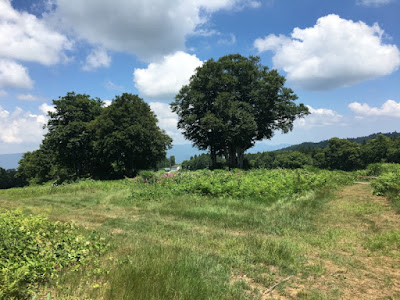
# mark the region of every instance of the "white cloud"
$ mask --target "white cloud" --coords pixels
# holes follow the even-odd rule
[[[11,113],[0,106],[0,143],[7,147],[11,144],[17,144],[23,147],[29,145],[39,145],[43,137],[44,131],[43,126],[47,121],[46,116],[33,114],[28,111],[24,112],[21,108],[17,108]],[[2,148],[1,151],[5,151]]]
[[[316,109],[308,105],[307,106],[309,110],[310,114],[303,118],[297,119],[294,124],[294,127],[300,127],[308,129],[315,127],[319,127],[335,125],[335,126],[339,125],[343,125],[343,116],[339,114],[333,110],[324,108],[320,108]]]
[[[16,60],[29,61],[37,62],[46,65],[56,64],[66,58],[64,51],[71,49],[72,43],[68,40],[66,36],[59,33],[53,30],[42,20],[31,14],[24,12],[19,12],[12,7],[10,0],[0,0],[0,57]]]
[[[106,107],[110,106],[112,104],[112,100],[105,100],[102,102],[104,102],[103,106]]]
[[[17,97],[18,100],[27,101],[36,101],[40,100],[40,97],[30,94],[19,94]]]
[[[98,68],[103,67],[109,67],[111,62],[111,58],[104,49],[95,49],[87,56],[85,64],[82,68],[83,70],[87,71],[91,71]]]
[[[162,100],[171,100],[179,91],[182,86],[188,83],[190,78],[194,73],[195,69],[203,64],[195,55],[191,55],[184,52],[179,51],[172,55],[165,56],[163,60],[159,63],[150,63],[146,69],[134,69],[134,80],[135,86],[143,97]]]
[[[48,103],[42,103],[44,104],[40,105],[39,110],[45,115],[49,114],[47,113],[50,112],[55,112],[55,107],[51,105],[46,104]]]
[[[29,89],[33,87],[33,82],[29,76],[26,68],[19,64],[13,61],[5,59],[0,59],[0,88],[14,88]]]
[[[355,113],[361,116],[370,116],[391,117],[400,118],[400,102],[397,102],[393,100],[388,100],[384,103],[383,103],[381,107],[370,107],[368,104],[364,103],[362,104],[358,102],[353,102],[348,105],[351,110]]]
[[[291,37],[270,35],[262,39],[258,39],[253,43],[259,52],[270,50],[275,52],[273,59],[274,66],[283,69],[287,74],[288,79],[306,89],[315,90],[324,90],[353,85],[366,80],[390,74],[398,69],[400,65],[400,52],[396,45],[384,44],[382,39],[384,32],[377,23],[370,27],[362,22],[354,22],[350,20],[343,19],[336,15],[328,15],[319,19],[314,27],[302,29],[296,27],[292,32]]]
[[[209,15],[223,9],[240,9],[247,6],[255,8],[260,5],[260,1],[238,0],[172,0],[168,1],[162,0],[88,0],[84,1],[78,0],[55,0],[56,9],[48,15],[47,19],[55,24],[62,24],[66,28],[70,28],[76,35],[94,45],[99,45],[108,50],[121,51],[136,54],[142,59],[151,60],[184,48],[186,36],[193,33],[207,22]]]
[[[187,144],[191,142],[185,140],[182,134],[177,128],[178,116],[172,112],[169,105],[165,103],[157,102],[150,102],[149,104],[151,109],[156,115],[158,119],[158,125],[161,129],[165,130],[168,135],[173,139],[173,145],[182,144]]]
[[[368,6],[372,6],[376,7],[380,6],[385,5],[392,2],[392,0],[358,0],[355,2],[359,5]]]

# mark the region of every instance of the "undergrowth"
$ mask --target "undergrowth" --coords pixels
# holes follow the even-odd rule
[[[379,175],[377,179],[372,182],[373,189],[374,189],[374,195],[385,196],[390,199],[392,207],[396,210],[397,213],[400,213],[400,164],[374,164],[368,167],[372,174]]]
[[[39,215],[25,215],[19,210],[7,211],[0,211],[0,294],[0,299],[24,299],[34,295],[37,290],[38,286],[58,277],[61,271],[67,267],[70,271],[77,270],[83,266],[96,260],[106,250],[106,242],[96,234],[82,235],[73,223],[64,224],[57,222],[51,222],[46,217]]]
[[[148,196],[152,194],[152,190],[157,191],[162,191],[162,193],[185,194],[191,193],[215,197],[224,197],[247,198],[254,200],[260,200],[266,202],[275,201],[281,198],[286,197],[321,188],[334,188],[351,182],[355,179],[353,174],[340,171],[329,171],[312,168],[306,169],[289,170],[283,169],[265,170],[261,169],[248,171],[236,170],[229,172],[221,170],[217,170],[213,171],[205,170],[193,172],[184,172],[165,174],[160,174],[147,172],[134,180],[136,184],[142,184]],[[152,184],[153,188],[145,187]]]

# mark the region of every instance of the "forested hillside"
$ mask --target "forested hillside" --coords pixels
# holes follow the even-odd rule
[[[300,144],[294,145],[289,146],[278,150],[276,151],[290,151],[299,150],[307,148],[324,148],[328,146],[329,140],[323,140],[325,141],[315,142],[317,143],[309,142],[305,142]],[[396,132],[389,132],[387,133],[374,133],[367,136],[365,136],[354,138],[345,138],[348,140],[359,144],[363,144],[373,139],[377,138],[378,135],[383,135],[389,138],[393,138],[398,137],[400,136],[400,133]]]

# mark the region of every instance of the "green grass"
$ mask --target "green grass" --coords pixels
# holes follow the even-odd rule
[[[63,299],[89,298],[94,299],[259,299],[264,291],[278,281],[290,275],[295,275],[293,282],[282,283],[277,291],[284,296],[285,288],[294,284],[304,284],[312,279],[330,274],[325,264],[326,259],[341,265],[351,264],[351,268],[362,268],[364,263],[340,253],[356,248],[351,243],[356,241],[372,254],[389,253],[393,257],[398,249],[394,248],[392,240],[397,241],[397,231],[392,230],[394,236],[386,236],[385,230],[375,230],[370,223],[367,228],[368,233],[357,233],[342,225],[342,216],[350,223],[355,224],[374,214],[378,215],[388,211],[375,203],[335,203],[334,193],[345,184],[351,183],[354,176],[348,173],[311,170],[258,170],[248,172],[208,172],[182,173],[171,178],[162,178],[160,174],[151,184],[142,182],[141,178],[101,182],[89,180],[68,185],[55,187],[48,185],[0,191],[0,207],[7,208],[23,207],[26,213],[45,213],[51,221],[74,222],[88,232],[95,231],[111,242],[110,250],[102,257],[100,265],[86,266],[71,275],[68,271],[40,291],[44,296],[50,291],[53,296]],[[332,288],[333,292],[319,291],[311,286],[303,288],[302,299],[332,299],[340,297],[339,287]]]

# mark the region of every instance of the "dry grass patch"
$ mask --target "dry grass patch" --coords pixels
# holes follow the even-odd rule
[[[283,296],[292,299],[300,298],[309,299],[339,298],[344,299],[400,299],[400,247],[392,240],[384,241],[390,245],[390,251],[385,248],[375,250],[368,247],[368,241],[376,236],[385,238],[387,234],[399,234],[400,226],[400,219],[390,207],[388,202],[384,197],[373,196],[369,185],[354,185],[346,187],[339,193],[337,198],[328,204],[318,223],[319,231],[316,238],[321,242],[319,251],[314,251],[310,256],[310,261],[319,262],[323,265],[325,271],[323,275],[313,278],[309,277],[305,280],[299,280],[297,288],[289,287],[277,297]],[[324,238],[332,241],[327,248]]]

